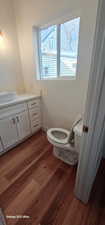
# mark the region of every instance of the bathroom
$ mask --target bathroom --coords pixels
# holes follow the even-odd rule
[[[71,1],[71,4],[68,3],[68,5],[63,2],[64,5],[60,11],[58,7],[55,12],[55,7],[51,7],[49,0],[47,4],[48,10],[48,14],[43,14],[43,9],[42,4],[38,3],[37,7],[39,12],[38,15],[32,11],[35,8],[33,0],[30,5],[31,9],[31,15],[27,19],[28,1],[24,6],[24,1],[17,3],[15,0],[13,6],[12,4],[13,10],[9,5],[4,9],[8,11],[8,7],[10,12],[8,12],[1,16],[3,17],[1,21],[5,22],[8,17],[10,22],[8,26],[9,31],[8,29],[6,33],[7,26],[4,30],[2,27],[7,25],[1,24],[1,34],[3,40],[1,40],[1,73],[4,76],[1,76],[0,89],[2,91],[14,91],[20,94],[24,94],[25,93],[30,94],[41,95],[41,121],[43,130],[46,131],[50,128],[58,127],[66,129],[70,131],[73,124],[79,115],[83,118],[84,114],[88,83],[91,62],[93,42],[94,38],[95,26],[95,22],[97,10],[97,2],[92,2],[93,6],[89,14],[87,9],[90,9],[90,3],[84,3],[83,5],[81,0],[79,5]],[[66,24],[68,23],[67,27],[71,26],[75,26],[77,36],[74,45],[76,45],[75,49],[76,53],[76,57],[75,61],[76,65],[75,71],[72,72],[70,76],[65,74],[56,78],[50,77],[40,79],[38,64],[38,54],[36,53],[40,47],[37,43],[36,39],[38,27],[47,27],[53,27],[53,24]],[[13,11],[17,20],[13,24]],[[23,10],[22,3],[25,8],[24,13],[20,14],[21,10]],[[68,65],[67,64],[67,58],[65,62],[61,61],[62,65]],[[68,67],[66,66],[64,68],[65,72],[61,71],[61,73],[65,73]],[[1,8],[5,6],[5,1],[2,6]],[[42,19],[41,16],[39,18],[39,14],[42,15]],[[88,17],[88,21],[84,18]],[[7,56],[10,54],[11,58]],[[70,72],[68,68],[68,75]],[[9,13],[12,15],[9,17]],[[62,37],[64,39],[64,33]],[[68,30],[69,33],[69,27]]]

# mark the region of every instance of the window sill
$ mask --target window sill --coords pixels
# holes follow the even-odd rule
[[[51,81],[62,80],[76,80],[76,76],[74,77],[64,77],[50,78],[39,79],[37,80],[44,81],[49,81],[53,80]]]

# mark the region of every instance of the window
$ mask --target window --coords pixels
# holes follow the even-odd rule
[[[39,40],[38,39],[39,47],[38,45],[39,50],[39,63],[40,79],[49,79],[58,78],[75,77],[76,75],[77,60],[78,50],[79,30],[80,22],[80,18],[76,18],[76,19],[71,20],[62,24],[56,25],[51,26],[44,29],[39,29],[39,36],[38,34]]]

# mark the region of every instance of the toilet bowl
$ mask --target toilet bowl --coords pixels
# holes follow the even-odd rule
[[[80,142],[82,134],[83,123],[82,119],[80,119],[75,123],[74,124],[72,132],[74,132],[74,144],[71,144],[70,139],[71,132],[65,129],[59,128],[52,128],[47,131],[47,137],[49,142],[54,146],[53,149],[53,154],[58,158],[70,165],[74,165],[77,164],[78,160],[78,158],[80,147]]]

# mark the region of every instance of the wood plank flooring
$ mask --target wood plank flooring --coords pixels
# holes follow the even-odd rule
[[[4,155],[0,157],[0,207],[4,210],[5,214],[8,218],[6,218],[7,222],[7,225],[105,225],[105,161],[103,161],[96,179],[91,196],[89,203],[85,205],[75,198],[74,193],[74,188],[76,172],[76,167],[69,166],[54,157],[52,153],[52,146],[48,142],[46,137],[44,133],[40,131],[40,132],[29,139]],[[16,218],[16,216],[22,216],[22,218]],[[14,218],[9,218],[10,216],[14,216]]]

